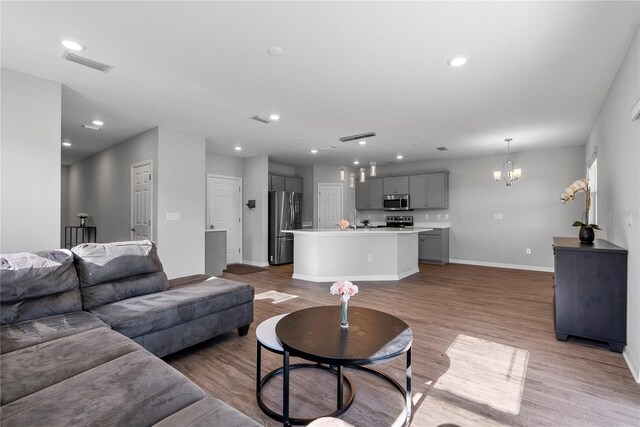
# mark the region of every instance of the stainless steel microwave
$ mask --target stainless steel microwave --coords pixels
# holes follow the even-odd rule
[[[383,209],[389,211],[406,211],[410,210],[410,198],[408,194],[391,194],[383,196]]]

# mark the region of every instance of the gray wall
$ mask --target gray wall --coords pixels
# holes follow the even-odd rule
[[[158,252],[168,277],[173,278],[204,273],[205,249],[204,217],[205,213],[205,183],[202,178],[205,173],[205,137],[163,128],[159,128],[157,180],[157,233]],[[169,213],[179,213],[179,220],[166,220]]]
[[[296,168],[291,166],[284,165],[275,163],[269,163],[269,174],[279,175],[284,176],[296,176]]]
[[[1,109],[0,188],[0,252],[7,253],[43,250],[57,248],[60,242],[61,210],[60,194],[61,182],[60,174],[61,154],[61,84],[2,68],[1,73]]]
[[[313,224],[314,200],[314,195],[318,193],[314,191],[314,166],[296,167],[295,174],[303,179],[303,190],[302,217],[302,224]]]
[[[501,168],[505,155],[449,160],[437,160],[415,163],[405,163],[379,167],[379,176],[395,175],[446,170],[450,171],[449,209],[445,211],[423,211],[417,210],[412,213],[415,221],[425,221],[424,214],[449,214],[450,229],[450,256],[453,261],[492,265],[506,265],[535,269],[552,270],[553,258],[551,246],[553,236],[577,236],[577,229],[570,227],[574,220],[579,219],[582,205],[578,203],[563,205],[559,199],[563,189],[576,179],[584,177],[584,146],[511,154],[516,166],[523,169],[523,177],[511,187],[494,182],[492,172]],[[504,220],[494,219],[495,212],[503,214]],[[525,255],[526,248],[531,248],[533,254]],[[362,217],[372,212],[363,211],[358,213]],[[379,210],[374,219],[382,218]]]
[[[97,227],[97,239],[101,242],[126,241],[131,239],[131,192],[131,165],[139,162],[153,160],[153,180],[154,193],[152,225],[152,239],[157,241],[158,231],[157,227],[158,187],[158,128],[154,128],[94,155],[69,167],[69,202],[67,224],[78,224],[76,214],[80,212],[90,213],[89,224]]]
[[[250,264],[261,265],[268,265],[268,156],[263,155],[244,159],[243,194],[243,262]],[[247,200],[256,200],[256,208],[252,209],[246,207]]]
[[[220,175],[236,177],[243,177],[243,159],[229,156],[211,153],[206,153],[206,173]]]
[[[613,83],[587,143],[586,156],[588,160],[597,150],[598,168],[598,224],[605,230],[597,232],[597,237],[603,238],[629,250],[628,261],[627,344],[624,354],[636,381],[640,380],[640,213],[640,120],[630,121],[630,109],[640,98],[640,36],[637,30],[624,60]]]

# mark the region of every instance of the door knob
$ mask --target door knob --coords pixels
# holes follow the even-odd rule
[[[131,231],[134,232],[136,231],[135,228],[131,228]]]
[[[210,227],[210,229],[214,229],[214,225],[211,224]]]

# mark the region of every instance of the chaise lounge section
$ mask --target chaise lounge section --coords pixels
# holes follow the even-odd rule
[[[93,253],[111,254],[106,257],[84,257],[88,248],[74,248],[74,254],[67,250],[0,255],[0,425],[5,426],[42,425],[53,426],[71,425],[142,426],[161,425],[184,426],[206,425],[255,426],[259,424],[219,400],[209,397],[196,385],[139,344],[157,333],[166,334],[180,325],[174,319],[184,318],[201,329],[206,329],[205,319],[216,321],[214,309],[220,307],[219,313],[233,311],[233,307],[243,307],[236,320],[247,326],[252,321],[252,304],[248,318],[245,298],[248,291],[253,296],[253,288],[239,283],[234,293],[232,282],[223,281],[220,288],[208,294],[202,288],[218,288],[216,280],[179,288],[155,291],[168,286],[152,242],[130,242],[126,244],[96,245]],[[139,325],[147,315],[154,327],[150,329],[124,328],[125,332],[134,331],[134,341],[110,326],[109,322],[120,325],[102,312],[105,322],[81,308],[84,302],[76,266],[83,261],[93,267],[82,271],[91,279],[107,277],[107,284],[100,292],[100,297],[115,301],[96,306],[93,310],[132,300],[120,309],[124,314],[127,308],[139,314],[133,317]],[[159,353],[182,347],[194,340],[163,336],[163,340],[170,344],[156,345],[151,339],[151,347]],[[207,295],[218,302],[201,309]],[[154,295],[159,296],[162,304],[146,301]],[[169,317],[172,321],[152,322],[156,318]],[[179,297],[171,293],[179,290],[186,293]],[[145,273],[140,271],[142,263],[147,265]],[[221,327],[213,324],[212,330],[219,331]],[[198,291],[183,291],[191,286]],[[179,307],[192,307],[182,312]],[[209,332],[195,336],[210,336]],[[189,327],[180,330],[189,333]]]

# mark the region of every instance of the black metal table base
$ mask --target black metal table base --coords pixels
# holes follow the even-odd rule
[[[313,368],[326,370],[338,376],[338,387],[342,387],[341,380],[349,387],[350,393],[347,399],[347,402],[342,404],[341,408],[331,413],[312,418],[289,418],[289,423],[297,425],[305,425],[310,423],[316,419],[322,417],[335,417],[340,415],[346,411],[353,403],[355,396],[355,389],[348,378],[343,375],[335,368],[321,364],[309,363],[297,363],[289,365],[289,371],[302,368]],[[284,422],[284,418],[282,414],[275,412],[264,403],[261,396],[261,390],[266,383],[274,377],[283,373],[284,368],[280,367],[270,372],[260,380],[256,392],[256,398],[259,406],[264,413],[275,420],[280,422]],[[341,390],[338,394],[338,399],[342,398]],[[403,387],[396,383],[396,387]],[[390,377],[389,380],[394,381]]]

